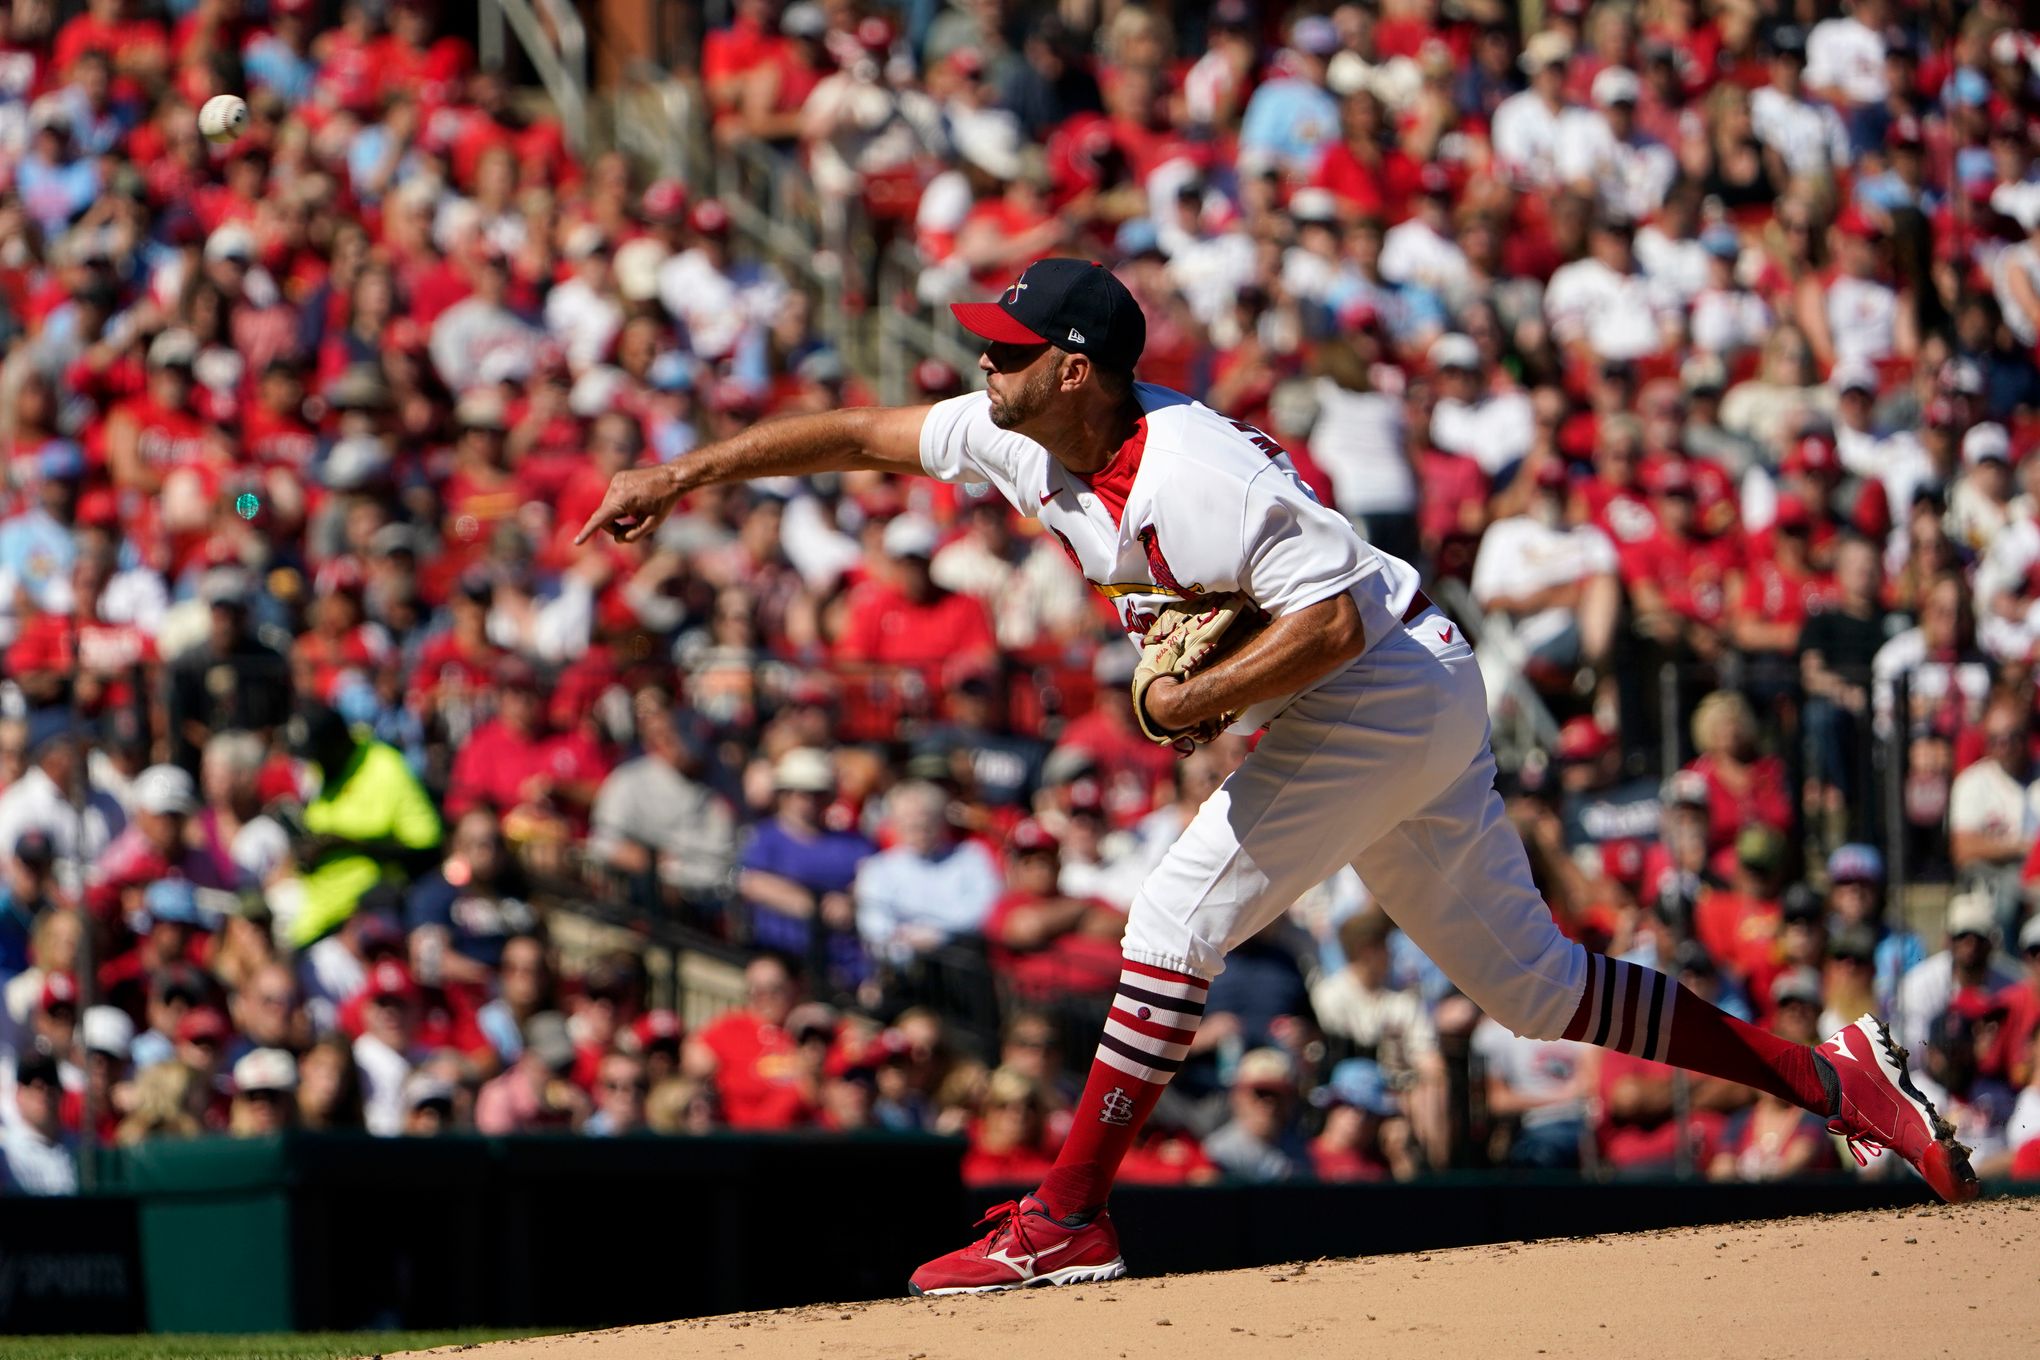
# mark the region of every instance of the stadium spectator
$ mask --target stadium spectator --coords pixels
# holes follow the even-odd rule
[[[726,892],[733,862],[735,829],[728,804],[699,780],[703,765],[700,750],[690,748],[681,720],[664,712],[640,713],[637,724],[643,755],[617,766],[602,783],[591,812],[591,849],[611,868],[624,875],[654,874],[659,882],[687,897],[711,901]]]
[[[1965,992],[1991,996],[2016,981],[2016,975],[1999,957],[1996,946],[1998,930],[1996,905],[1987,892],[1974,890],[1955,895],[1949,902],[1946,920],[1946,946],[1906,971],[1899,983],[1891,1026],[1901,1045],[1926,1047],[1942,1018]]]
[[[965,1154],[961,1175],[967,1186],[1026,1183],[1046,1172],[1053,1160],[1044,1147],[1045,1101],[1037,1081],[1005,1067],[991,1073],[970,1134],[970,1145]]]
[[[21,1063],[16,1071],[9,1101],[8,1117],[0,1121],[0,1160],[4,1160],[8,1189],[16,1193],[35,1195],[70,1195],[78,1190],[75,1154],[61,1124],[58,1110],[62,1093],[56,1061],[48,1056],[35,1055]]]
[[[873,957],[901,966],[959,935],[981,930],[1000,893],[999,873],[990,853],[978,842],[957,839],[947,821],[947,796],[938,785],[919,782],[898,785],[887,797],[886,822],[895,841],[892,847],[868,858],[858,870],[854,891],[857,929]]]
[[[492,1135],[580,1129],[592,1110],[588,1094],[570,1079],[577,1055],[565,1018],[557,1012],[539,1012],[525,1021],[522,1053],[505,1071],[482,1086],[475,1102],[474,1120],[477,1131]]]
[[[416,1043],[420,999],[418,989],[405,965],[386,959],[370,970],[364,994],[366,1003],[361,1012],[363,1029],[353,1046],[353,1061],[360,1072],[365,1126],[370,1133],[380,1136],[401,1135],[404,1118],[403,1089],[420,1055]]]
[[[1518,1037],[1485,1016],[1473,1033],[1471,1046],[1483,1065],[1485,1109],[1491,1118],[1514,1121],[1506,1152],[1507,1165],[1545,1169],[1565,1169],[1579,1167],[1589,1101],[1595,1089],[1596,1068],[1591,1048],[1565,1041],[1542,1042]]]
[[[1203,1141],[1203,1152],[1228,1175],[1250,1182],[1265,1183],[1309,1177],[1312,1166],[1310,1149],[1297,1122],[1298,1091],[1295,1068],[1289,1055],[1277,1049],[1258,1048],[1247,1051],[1239,1060],[1230,1095],[1230,1119]]]
[[[1620,602],[1616,553],[1603,531],[1574,517],[1568,506],[1567,478],[1563,463],[1552,457],[1527,470],[1535,489],[1526,513],[1495,521],[1484,536],[1473,568],[1472,593],[1487,616],[1478,646],[1492,707],[1500,703],[1511,678],[1521,674],[1544,689],[1567,687],[1583,668],[1592,672],[1606,664]]]
[[[643,1061],[635,1056],[621,1053],[612,1053],[602,1058],[595,1084],[594,1108],[582,1130],[593,1136],[621,1136],[641,1131],[645,1126],[649,1082]]]
[[[322,704],[308,703],[290,720],[292,749],[322,771],[318,791],[303,808],[304,834],[294,844],[300,900],[289,928],[292,941],[301,948],[322,938],[352,915],[363,897],[383,878],[386,866],[423,869],[439,846],[442,831],[438,813],[400,753],[382,741],[360,739],[337,712]]]
[[[731,1128],[768,1129],[798,1127],[812,1119],[820,1092],[808,1089],[791,1060],[796,1047],[793,1036],[785,1026],[798,1000],[798,986],[785,961],[766,953],[751,960],[745,970],[746,1007],[728,1012],[687,1040],[683,1055],[683,1071],[690,1079],[711,1081],[723,1116]]]
[[[816,921],[827,931],[831,971],[855,978],[863,972],[864,961],[854,933],[858,924],[853,889],[861,867],[877,850],[862,834],[825,825],[824,814],[838,787],[835,773],[827,754],[807,746],[785,751],[772,766],[773,816],[758,825],[741,854],[737,888],[750,914],[753,939],[761,947],[781,949],[797,956],[807,955]]]
[[[1409,1133],[1378,1066],[1366,1058],[1348,1058],[1335,1065],[1325,1086],[1312,1093],[1312,1103],[1325,1110],[1323,1129],[1309,1144],[1311,1172],[1318,1180],[1330,1182],[1377,1181],[1391,1176],[1402,1181],[1413,1177],[1419,1162],[1408,1155]]]
[[[1983,757],[1955,776],[1949,791],[1948,825],[1951,864],[1961,880],[1984,889],[1998,902],[2001,920],[2014,921],[2021,903],[2019,873],[2040,826],[2040,787],[2030,777],[2029,702],[2021,696],[2000,693],[1989,702],[1982,717]]]
[[[1109,995],[1120,975],[1118,943],[1125,926],[1124,912],[1099,900],[1069,894],[1059,887],[1060,861],[1058,841],[1039,823],[1029,818],[1017,824],[1007,838],[1006,888],[982,924],[994,973],[1021,998],[1039,1003],[1063,997]]]
[[[297,1065],[289,1052],[275,1048],[258,1048],[244,1055],[231,1069],[235,1093],[228,1131],[236,1137],[261,1137],[281,1133],[294,1126],[296,1113]]]

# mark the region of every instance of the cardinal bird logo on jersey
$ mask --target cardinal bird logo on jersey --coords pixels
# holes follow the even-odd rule
[[[1200,585],[1194,585],[1187,589],[1179,583],[1160,549],[1156,531],[1152,525],[1139,530],[1138,540],[1142,546],[1153,581],[1162,590],[1179,597],[1188,598],[1204,593]]]

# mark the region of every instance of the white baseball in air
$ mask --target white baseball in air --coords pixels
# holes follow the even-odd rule
[[[209,99],[200,110],[198,120],[201,133],[207,140],[216,144],[229,144],[239,139],[246,130],[249,122],[249,110],[246,101],[233,94],[220,94]]]

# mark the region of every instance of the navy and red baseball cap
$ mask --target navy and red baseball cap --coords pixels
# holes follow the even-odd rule
[[[995,303],[952,303],[952,311],[964,329],[986,340],[1017,345],[1049,344],[1092,358],[1102,369],[1131,374],[1145,345],[1145,320],[1131,292],[1104,265],[1073,258],[1049,258],[1031,264]]]

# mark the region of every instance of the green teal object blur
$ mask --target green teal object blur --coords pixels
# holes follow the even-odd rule
[[[250,492],[244,492],[237,497],[235,504],[236,511],[245,520],[253,520],[260,510],[260,498]]]

